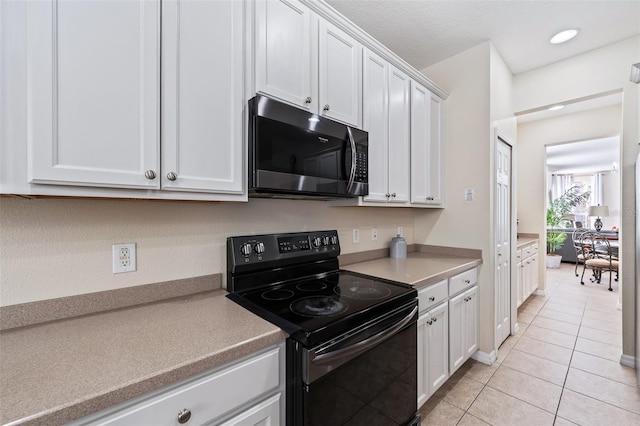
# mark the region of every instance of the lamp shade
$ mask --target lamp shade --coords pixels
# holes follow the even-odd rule
[[[590,206],[589,208],[588,215],[591,216],[605,217],[609,216],[609,211],[608,206],[603,206],[597,205],[599,206]]]

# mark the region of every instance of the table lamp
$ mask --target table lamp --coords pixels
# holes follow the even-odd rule
[[[603,224],[601,218],[602,215],[604,217],[609,216],[609,211],[608,206],[603,206],[600,205],[596,206],[590,206],[588,212],[589,216],[598,216],[594,223],[594,228],[595,226],[596,231],[600,232],[602,228]]]

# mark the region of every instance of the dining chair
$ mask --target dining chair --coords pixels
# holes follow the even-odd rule
[[[574,271],[576,277],[580,276],[577,271],[578,265],[584,263],[584,259],[583,248],[581,242],[581,236],[589,231],[585,229],[578,228],[573,231],[571,236],[573,245],[576,255],[576,259]]]
[[[616,282],[619,266],[619,261],[613,259],[610,243],[602,234],[595,232],[589,232],[582,234],[581,239],[583,249],[582,253],[584,257],[584,265],[580,283],[584,286],[584,274],[587,268],[593,270],[592,282],[601,283],[602,273],[609,272],[609,285],[608,290],[613,291],[611,284],[612,276],[613,272],[616,271]]]

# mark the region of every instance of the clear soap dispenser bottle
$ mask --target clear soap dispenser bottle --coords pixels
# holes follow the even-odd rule
[[[398,259],[406,259],[407,251],[407,245],[406,241],[403,237],[398,234],[396,237],[392,238],[390,249],[390,257]]]

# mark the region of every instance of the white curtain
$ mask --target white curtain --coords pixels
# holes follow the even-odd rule
[[[592,190],[591,199],[591,205],[597,206],[598,205],[603,205],[603,173],[595,173],[592,177],[591,186]]]
[[[552,180],[551,195],[552,199],[556,199],[567,191],[572,185],[572,175],[558,175],[552,174]]]

